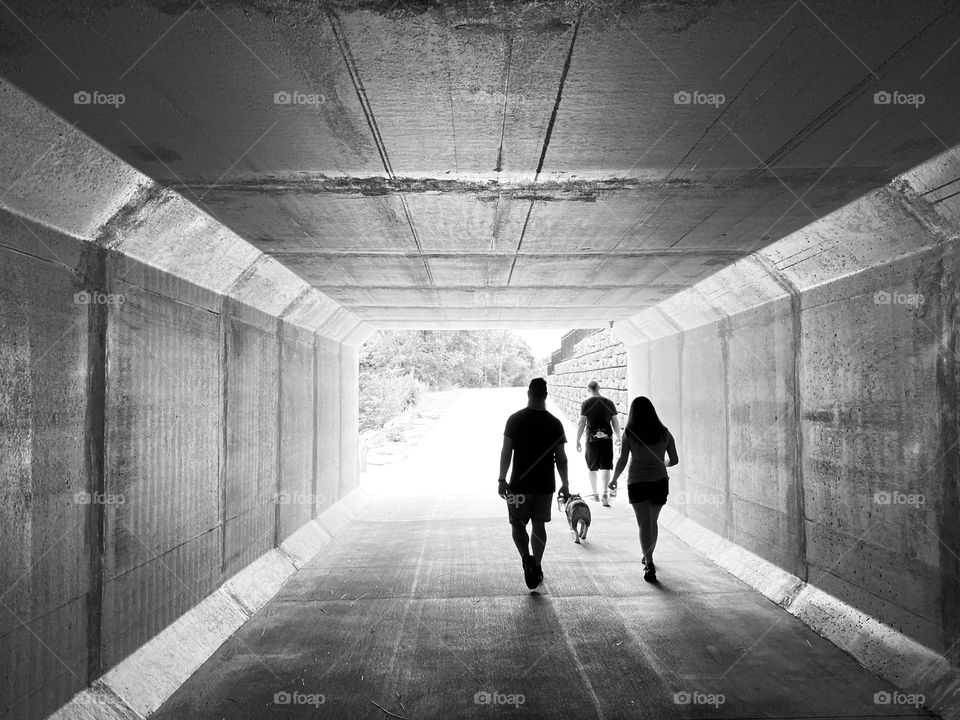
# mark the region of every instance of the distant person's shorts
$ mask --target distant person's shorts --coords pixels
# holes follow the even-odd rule
[[[613,470],[613,443],[612,439],[601,440],[589,441],[586,444],[585,455],[588,471],[607,470]]]
[[[668,478],[664,478],[656,481],[651,481],[635,482],[628,485],[628,497],[631,504],[645,501],[649,501],[654,505],[665,505],[669,491],[669,483]]]
[[[544,494],[534,494],[514,493],[507,496],[508,518],[510,523],[524,525],[531,520],[550,522],[554,493]]]

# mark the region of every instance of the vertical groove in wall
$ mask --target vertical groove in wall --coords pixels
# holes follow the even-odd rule
[[[793,405],[794,443],[793,474],[793,497],[794,505],[788,517],[795,517],[796,524],[795,531],[797,538],[797,561],[800,567],[794,572],[806,583],[809,579],[809,565],[807,557],[805,500],[805,484],[803,467],[804,449],[802,406],[802,342],[801,293],[794,283],[784,276],[774,264],[761,255],[753,255],[757,262],[788,296],[790,305],[793,364],[790,374],[790,386],[787,391]]]
[[[718,321],[718,330],[721,352],[723,397],[725,430],[724,435],[724,463],[723,494],[727,501],[723,503],[725,516],[724,521],[725,529],[723,535],[729,539],[733,539],[735,535],[733,516],[733,502],[731,492],[731,444],[730,440],[731,428],[730,394],[729,389],[729,368],[730,360],[729,343],[732,332],[732,325],[729,317],[724,313],[723,317]]]
[[[219,465],[218,480],[219,484],[221,573],[225,574],[227,570],[227,546],[226,537],[227,515],[227,474],[228,440],[227,433],[228,411],[228,392],[230,345],[229,329],[227,323],[227,316],[229,312],[229,298],[222,296],[220,306],[220,320],[219,324],[220,334],[220,358],[219,362],[220,378],[220,394]]]
[[[312,406],[313,416],[313,431],[311,440],[312,448],[311,510],[311,518],[315,519],[317,515],[317,505],[319,458],[318,443],[320,418],[319,417],[319,369],[320,361],[317,334],[313,333],[312,355],[313,359],[313,402]]]
[[[960,387],[956,323],[960,290],[954,277],[949,271],[942,268],[938,276],[942,277],[940,292],[941,318],[940,342],[936,367],[940,428],[940,454],[942,465],[940,480],[942,491],[937,530],[942,547],[940,551],[941,619],[944,646],[948,648],[947,657],[952,664],[960,664],[960,558],[949,548],[960,548],[960,525],[957,521],[960,511],[960,412],[958,408],[958,394]]]
[[[87,486],[92,501],[87,503],[86,536],[89,553],[89,587],[87,595],[87,683],[102,675],[103,664],[102,653],[103,582],[105,555],[105,503],[93,501],[93,497],[103,497],[105,493],[105,423],[107,363],[106,354],[106,338],[109,309],[107,303],[88,303],[86,403],[84,457]],[[108,292],[106,273],[106,251],[99,247],[92,246],[84,250],[80,264],[80,272],[84,280],[84,290],[92,294]]]
[[[277,401],[276,433],[277,443],[275,463],[276,483],[274,502],[274,547],[279,547],[281,542],[281,511],[280,500],[282,489],[282,455],[283,447],[282,430],[283,398],[283,320],[278,318],[277,323]]]
[[[337,452],[340,458],[340,476],[337,480],[337,496],[333,499],[336,501],[343,497],[343,475],[346,462],[343,456],[343,400],[345,396],[343,390],[343,343],[337,343],[337,386],[339,390],[340,400],[340,405],[337,417]]]

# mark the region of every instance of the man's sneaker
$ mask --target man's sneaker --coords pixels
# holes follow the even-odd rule
[[[525,582],[529,589],[535,589],[539,583],[537,565],[534,556],[528,554],[523,558],[522,563],[524,572]]]
[[[588,496],[588,497],[591,501],[596,502],[600,500],[598,493],[594,493]]]
[[[611,507],[610,502],[609,504],[608,494],[604,492],[601,502],[604,507]]]

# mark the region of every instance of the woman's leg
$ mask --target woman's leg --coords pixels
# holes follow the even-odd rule
[[[649,543],[649,550],[646,556],[648,563],[652,563],[652,556],[657,543],[658,535],[658,518],[663,506],[649,503],[645,503],[649,505],[648,514],[648,521],[649,529],[648,533]]]
[[[651,557],[655,543],[655,535],[651,539],[651,526],[650,522],[652,505],[649,501],[640,501],[632,504],[638,523],[640,544],[644,559],[649,563],[651,562]]]

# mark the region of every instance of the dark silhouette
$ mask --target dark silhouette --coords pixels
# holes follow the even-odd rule
[[[628,496],[638,521],[640,541],[645,568],[644,579],[651,582],[656,582],[656,568],[653,561],[653,553],[657,543],[658,531],[658,517],[669,493],[669,481],[666,469],[679,463],[673,436],[660,420],[652,403],[647,397],[639,396],[631,403],[620,456],[617,463],[612,483],[614,486],[630,460],[628,476]],[[664,462],[665,453],[670,461]]]
[[[566,441],[562,423],[546,409],[547,385],[543,377],[530,381],[528,392],[528,407],[509,416],[505,427],[498,482],[498,494],[507,500],[513,540],[521,556],[527,587],[535,589],[543,579],[541,563],[546,543],[545,523],[550,521],[553,497],[556,486],[554,465],[561,476],[560,495],[569,496],[566,454],[564,448]],[[509,484],[505,480],[512,461],[513,468]],[[532,524],[532,538],[528,536],[526,526],[528,522]]]
[[[602,504],[609,508],[608,491],[611,471],[613,467],[613,437],[619,446],[621,439],[621,434],[618,417],[619,413],[614,402],[600,394],[599,384],[592,379],[587,386],[591,396],[582,403],[577,435],[577,452],[582,451],[581,438],[585,430],[587,435],[585,456],[592,493],[590,499],[594,501],[600,500],[597,484],[597,473],[601,472],[603,484]]]

